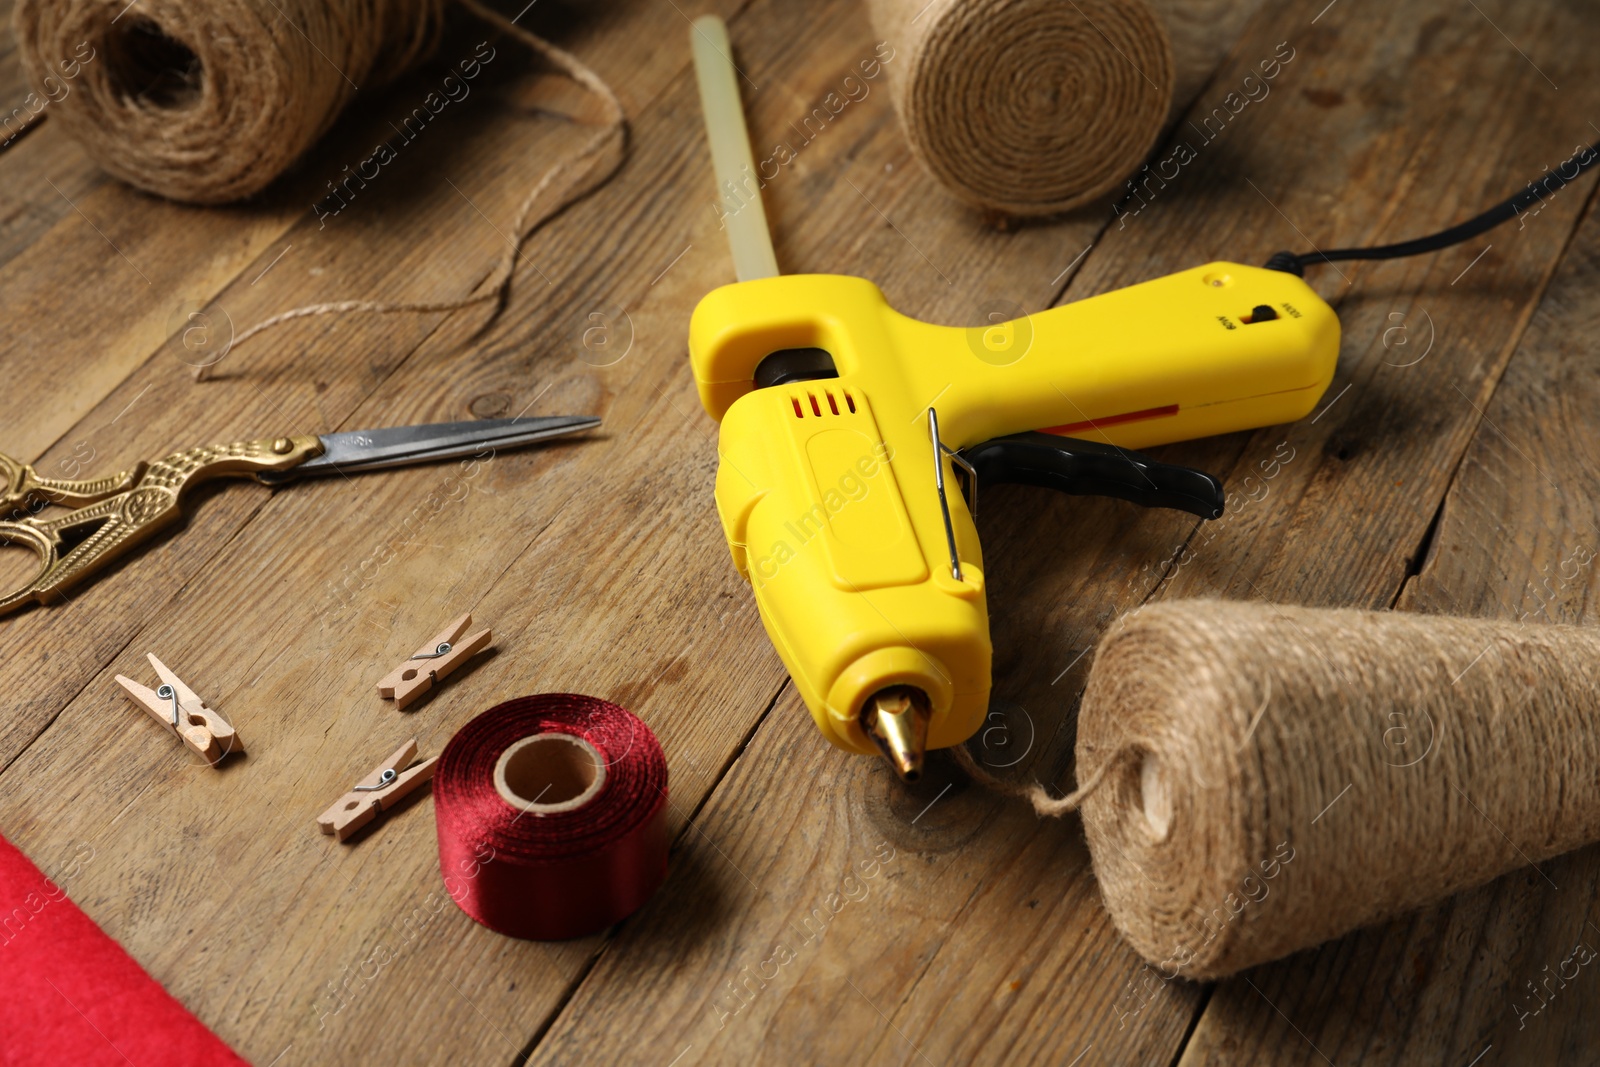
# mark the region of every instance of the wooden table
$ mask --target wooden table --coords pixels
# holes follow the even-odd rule
[[[0,357],[6,389],[0,448],[53,470],[91,475],[210,440],[530,412],[603,414],[599,437],[497,458],[466,483],[437,467],[323,482],[276,493],[254,485],[202,493],[189,526],[65,605],[0,621],[0,827],[163,984],[254,1064],[618,1063],[1459,1064],[1595,1063],[1600,1049],[1592,972],[1535,1002],[1529,990],[1580,941],[1600,948],[1600,852],[1590,848],[1216,986],[1161,980],[1120,941],[1103,910],[1078,821],[1047,822],[966,782],[946,758],[906,789],[879,762],[834,751],[815,734],[729,561],[712,507],[716,428],[698,407],[684,350],[687,319],[699,296],[730,278],[689,65],[686,17],[714,9],[731,20],[756,144],[800,146],[764,194],[787,269],[868,275],[908,314],[971,325],[994,300],[1037,310],[1210,260],[1399,239],[1443,228],[1522,186],[1596,136],[1600,26],[1580,2],[1217,0],[1202,15],[1204,67],[1164,148],[1188,141],[1196,157],[1118,219],[1103,205],[1048,224],[998,230],[944,196],[907,152],[882,79],[801,145],[799,124],[875,47],[858,0],[617,0],[576,13],[537,9],[534,25],[592,62],[620,93],[632,122],[632,154],[620,177],[532,238],[504,312],[307,319],[238,347],[206,384],[183,363],[184,313],[205,308],[220,331],[314,300],[451,297],[472,291],[505,245],[498,227],[544,164],[583,143],[589,130],[518,78],[526,63],[503,41],[488,81],[336,217],[318,221],[309,206],[433,86],[435,69],[363,98],[295,173],[250,205],[205,211],[156,201],[105,178],[49,119],[0,153]],[[1226,518],[1212,524],[1114,502],[1007,489],[987,495],[982,522],[994,625],[997,724],[978,757],[1070,788],[1075,709],[1094,640],[1117,615],[1152,599],[1203,595],[1562,621],[1585,619],[1600,531],[1599,236],[1591,174],[1520,221],[1435,257],[1312,269],[1345,327],[1339,372],[1318,414],[1297,424],[1163,449],[1160,456],[1222,474],[1236,495]],[[474,924],[445,898],[426,796],[346,848],[315,832],[314,816],[409,735],[435,753],[468,718],[507,697],[554,689],[599,694],[638,711],[660,736],[671,765],[672,876],[647,908],[608,934],[556,945],[509,940]],[[199,766],[120,694],[113,674],[143,675],[154,650],[239,727],[251,754],[218,772]],[[498,650],[404,716],[376,698],[374,681],[450,618],[466,610],[495,629]],[[1202,134],[1203,121],[1280,49],[1293,50],[1268,93]],[[10,52],[0,55],[5,100],[25,92]]]

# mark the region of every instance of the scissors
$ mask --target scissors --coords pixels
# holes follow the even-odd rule
[[[163,530],[182,520],[182,496],[190,486],[222,477],[249,477],[272,487],[305,477],[353,473],[493,452],[592,429],[601,423],[597,417],[562,416],[457,422],[321,435],[288,436],[198,447],[100,479],[80,481],[40,477],[33,467],[0,454],[0,542],[28,546],[39,556],[41,567],[33,581],[0,598],[0,616],[31,602],[54,604]],[[50,504],[76,509],[46,519],[34,517]]]

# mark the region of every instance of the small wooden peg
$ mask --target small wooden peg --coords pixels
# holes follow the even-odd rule
[[[163,684],[155,691],[122,675],[117,675],[115,679],[135,702],[209,764],[214,767],[229,753],[246,751],[235,729],[216,712],[205,705],[204,701],[153,654],[148,654],[148,659]]]
[[[405,662],[399,665],[379,682],[377,687],[381,697],[394,699],[398,710],[404,710],[431,689],[434,683],[446,677],[469,658],[490,644],[493,635],[488,628],[463,639],[461,635],[472,625],[472,615],[466,614],[451,623],[447,628]]]
[[[417,740],[411,739],[317,818],[322,833],[337,835],[339,842],[345,842],[359,830],[373,821],[379,812],[390,809],[404,797],[433,777],[438,758],[434,756],[408,767],[417,754]]]

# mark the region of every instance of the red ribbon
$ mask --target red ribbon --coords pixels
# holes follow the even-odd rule
[[[664,881],[669,844],[666,817],[668,775],[664,754],[651,729],[629,711],[597,698],[571,694],[545,694],[502,703],[475,718],[451,739],[441,756],[433,782],[441,869],[448,893],[468,916],[499,933],[538,940],[564,940],[597,932],[635,912]],[[495,766],[507,747],[530,736],[558,732],[583,739],[602,754],[606,778],[598,794],[574,811],[532,814],[512,806],[495,790]]]

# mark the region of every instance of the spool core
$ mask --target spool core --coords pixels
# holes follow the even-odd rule
[[[1148,832],[1156,842],[1165,841],[1171,828],[1172,812],[1170,796],[1156,756],[1147,750],[1140,763],[1139,778],[1141,805]]]
[[[110,27],[103,40],[107,66],[114,88],[124,99],[144,101],[162,108],[181,108],[197,104],[201,98],[202,63],[189,46],[167,34],[157,23],[145,18],[132,18],[124,25]]]
[[[494,782],[497,792],[512,807],[534,814],[553,814],[577,810],[591,801],[603,788],[607,777],[604,759],[596,748],[583,738],[561,733],[542,733],[519,740],[502,752],[495,766]]]

